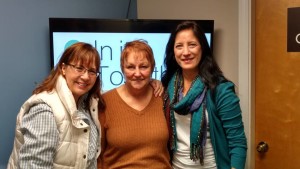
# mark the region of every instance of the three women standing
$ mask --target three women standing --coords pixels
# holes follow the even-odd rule
[[[195,22],[187,21],[178,25],[176,29],[171,35],[166,48],[166,70],[162,78],[162,82],[166,90],[163,104],[161,99],[153,96],[153,89],[150,85],[150,80],[155,64],[152,49],[143,41],[134,41],[126,44],[121,57],[121,68],[126,80],[125,84],[102,95],[107,105],[104,113],[100,113],[101,129],[98,119],[98,111],[104,110],[105,105],[100,94],[100,80],[98,76],[100,61],[98,53],[90,44],[79,43],[72,46],[65,51],[57,66],[45,80],[34,90],[33,94],[23,105],[18,115],[14,148],[7,168],[96,168],[96,160],[101,151],[98,168],[171,168],[167,146],[169,142],[173,168],[243,169],[245,165],[247,146],[239,101],[235,93],[234,84],[225,78],[222,72],[214,60],[204,33]],[[161,108],[164,107],[166,119]],[[100,134],[102,139],[100,148]]]

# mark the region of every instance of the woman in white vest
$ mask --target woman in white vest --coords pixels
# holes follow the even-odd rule
[[[101,87],[99,76],[100,58],[97,50],[92,45],[85,43],[79,42],[74,44],[65,50],[57,65],[46,79],[33,91],[33,95],[23,104],[17,118],[14,145],[13,150],[8,163],[7,169],[22,168],[36,168],[83,169],[93,169],[97,168],[97,158],[100,153],[100,125],[98,119],[98,110],[103,109],[105,105],[100,94]]]

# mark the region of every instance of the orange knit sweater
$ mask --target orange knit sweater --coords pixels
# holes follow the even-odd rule
[[[98,161],[98,168],[107,169],[121,168],[140,169],[144,168],[159,169],[167,169],[171,168],[169,154],[167,149],[168,135],[167,123],[163,111],[162,98],[156,98],[153,96],[147,107],[141,111],[137,111],[126,104],[117,93],[116,89],[104,93],[103,97],[107,105],[105,112],[100,113],[100,119],[102,127],[102,137],[101,141],[102,147],[102,151]]]

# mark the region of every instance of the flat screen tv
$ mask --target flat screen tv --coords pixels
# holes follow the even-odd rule
[[[165,49],[170,33],[181,20],[168,20],[128,19],[121,20],[115,19],[103,19],[57,18],[49,18],[50,44],[50,54],[51,68],[54,68],[64,50],[72,44],[79,41],[92,44],[98,51],[101,58],[100,75],[99,75],[102,81],[102,86],[103,92],[119,86],[125,82],[120,69],[120,55],[125,43],[132,40],[141,39],[146,40],[151,47],[154,53],[156,64],[152,77],[152,78],[161,80],[160,79],[164,69],[163,61],[165,53]],[[213,48],[214,20],[194,20],[202,27],[206,35],[210,47]]]

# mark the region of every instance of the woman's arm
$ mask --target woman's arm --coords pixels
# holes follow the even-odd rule
[[[99,112],[99,119],[101,126],[101,139],[100,144],[101,142],[101,151],[100,155],[97,160],[97,167],[98,169],[102,169],[103,161],[103,154],[105,150],[106,146],[106,127],[107,129],[106,124],[106,116],[105,111],[103,112]]]
[[[247,146],[247,142],[244,130],[244,127],[242,119],[242,115],[240,106],[239,99],[235,93],[234,84],[230,82],[220,84],[217,88],[216,97],[216,103],[217,111],[219,116],[222,121],[223,129],[225,131],[229,149],[229,153],[231,161],[231,167],[239,169],[244,168],[245,163],[246,159]]]
[[[24,143],[20,149],[19,158],[19,168],[23,169],[24,168],[41,168],[45,169],[49,168],[53,168],[53,162],[57,145],[59,140],[59,135],[54,117],[51,108],[46,104],[39,104],[32,107],[28,113],[24,115],[21,126],[22,133],[24,134]]]

